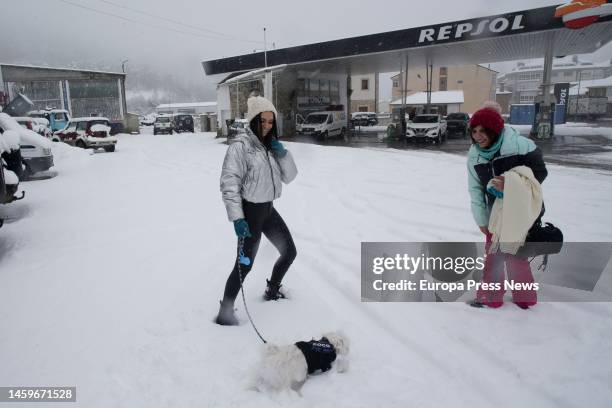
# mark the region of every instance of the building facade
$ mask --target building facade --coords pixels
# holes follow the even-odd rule
[[[171,114],[182,113],[194,115],[216,113],[217,111],[217,102],[191,102],[187,103],[178,103],[162,104],[158,105],[155,109],[157,114]]]
[[[219,126],[223,134],[227,134],[227,125],[236,119],[244,119],[247,111],[247,98],[254,93],[264,96],[272,101],[278,111],[277,124],[282,135],[291,137],[295,132],[296,119],[299,115],[304,118],[310,113],[319,111],[334,110],[341,110],[346,111],[348,104],[348,76],[344,74],[323,73],[316,71],[308,71],[295,69],[284,66],[279,66],[249,72],[238,75],[230,75],[217,85],[217,115]],[[266,74],[271,85],[267,92],[265,88]]]
[[[432,92],[457,91],[463,91],[464,101],[461,107],[462,111],[472,113],[479,109],[486,100],[495,100],[495,88],[498,72],[479,65],[458,65],[434,68],[432,74]],[[407,95],[427,91],[427,78],[426,67],[408,70],[408,78],[404,87],[405,71],[392,77],[392,97],[394,101],[402,98],[402,92],[405,88]]]
[[[35,110],[53,108],[67,110],[72,117],[101,116],[107,117],[112,122],[126,122],[127,110],[125,95],[125,73],[120,73],[57,68],[40,67],[6,64],[0,64],[0,93],[4,94],[2,99],[8,102],[20,93],[26,96],[33,102]]]
[[[377,100],[379,99],[379,74],[370,74],[368,75],[359,75],[351,77],[351,112],[379,112]]]
[[[512,92],[509,103],[512,104],[529,104],[534,103],[537,97],[541,92],[540,85],[541,87],[543,76],[543,66],[540,64],[532,64],[528,65],[520,61],[511,72],[501,75],[498,79],[498,92]],[[551,83],[576,83],[580,84],[583,81],[587,81],[603,79],[612,75],[612,66],[610,63],[598,64],[586,61],[580,61],[577,56],[559,59],[553,63],[551,74]]]

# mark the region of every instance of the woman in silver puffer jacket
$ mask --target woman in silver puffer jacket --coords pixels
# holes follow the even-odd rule
[[[237,325],[238,321],[234,313],[234,302],[240,289],[241,283],[251,269],[257,252],[262,232],[281,253],[275,264],[264,294],[264,300],[276,300],[284,297],[281,287],[281,281],[296,256],[296,250],[291,234],[284,221],[273,206],[273,201],[281,196],[282,184],[291,182],[297,176],[297,169],[291,155],[278,140],[276,121],[277,111],[270,101],[260,96],[248,98],[247,126],[246,133],[237,137],[231,142],[224,160],[220,182],[222,196],[227,212],[229,221],[233,222],[236,235],[241,243],[242,253],[237,254],[233,269],[228,278],[216,323],[223,325]]]

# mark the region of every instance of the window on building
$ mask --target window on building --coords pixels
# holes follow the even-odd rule
[[[606,88],[590,88],[588,92],[588,95],[591,97],[606,97]]]
[[[457,84],[463,84],[464,81],[462,80],[457,80]]]
[[[309,89],[312,97],[314,95],[318,96],[319,94],[319,80],[314,79],[310,79],[309,82]]]
[[[369,111],[369,107],[367,106],[359,106],[359,109],[358,107],[359,112],[367,112]]]
[[[399,81],[397,80],[393,80],[393,86],[394,88],[398,88],[399,86]]]
[[[533,80],[541,80],[542,78],[542,72],[533,71],[531,72],[524,72],[519,74],[518,78],[520,81]]]
[[[447,89],[447,77],[440,77],[439,84],[439,91],[446,91]]]
[[[320,80],[320,90],[322,94],[328,94],[329,90],[329,80]]]
[[[447,67],[440,67],[440,76],[446,76],[447,74]]]
[[[361,82],[361,89],[364,90],[368,90],[369,88],[369,80],[367,79],[362,79]]]
[[[520,98],[520,102],[523,103],[529,103],[534,102],[535,98],[535,96],[533,95],[521,95]]]
[[[332,93],[339,93],[339,81],[335,81],[333,80],[331,81],[330,82],[330,89]]]

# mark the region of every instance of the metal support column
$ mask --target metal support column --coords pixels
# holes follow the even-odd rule
[[[265,72],[263,87],[264,85],[264,94],[263,96],[269,100],[272,101],[274,100],[273,93],[273,73],[270,71]]]
[[[426,66],[426,91],[427,101],[425,113],[427,114],[431,113],[431,100],[432,88],[433,66],[430,62]]]
[[[350,125],[352,117],[351,112],[351,105],[352,83],[352,78],[351,73],[349,70],[347,73],[346,88],[347,88],[346,105],[346,110],[347,128],[350,128]],[[351,132],[348,129],[345,135],[345,141],[348,141],[349,136]]]
[[[551,122],[554,114],[551,108],[552,100],[551,94],[552,86],[551,79],[554,50],[554,37],[549,34],[547,40],[547,46],[544,61],[544,69],[541,87],[542,91],[542,95],[539,116],[537,135],[538,139],[549,139],[552,135],[552,129]]]
[[[377,71],[375,74],[375,95],[374,112],[379,113],[379,103],[380,105],[379,96],[379,74]]]

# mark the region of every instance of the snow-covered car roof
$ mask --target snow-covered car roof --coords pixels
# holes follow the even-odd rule
[[[22,129],[24,129],[23,128],[14,118],[3,112],[0,112],[0,127],[1,125],[4,130],[13,130],[18,131]]]
[[[101,117],[97,116],[99,117],[86,117],[72,118],[71,117],[70,122],[85,121],[98,120],[102,120],[111,121],[107,118],[105,117]]]
[[[27,113],[28,115],[33,114],[37,114],[54,113],[70,113],[66,110],[62,109],[41,109],[43,110],[38,110],[30,111]]]
[[[30,118],[33,119],[36,123],[41,124],[47,126],[49,125],[49,121],[45,118]]]
[[[10,130],[14,131],[18,134],[20,139],[19,144],[35,144],[50,148],[52,146],[52,142],[35,132],[31,130],[27,129],[23,127],[12,117],[5,113],[0,112],[0,126],[6,131]]]

